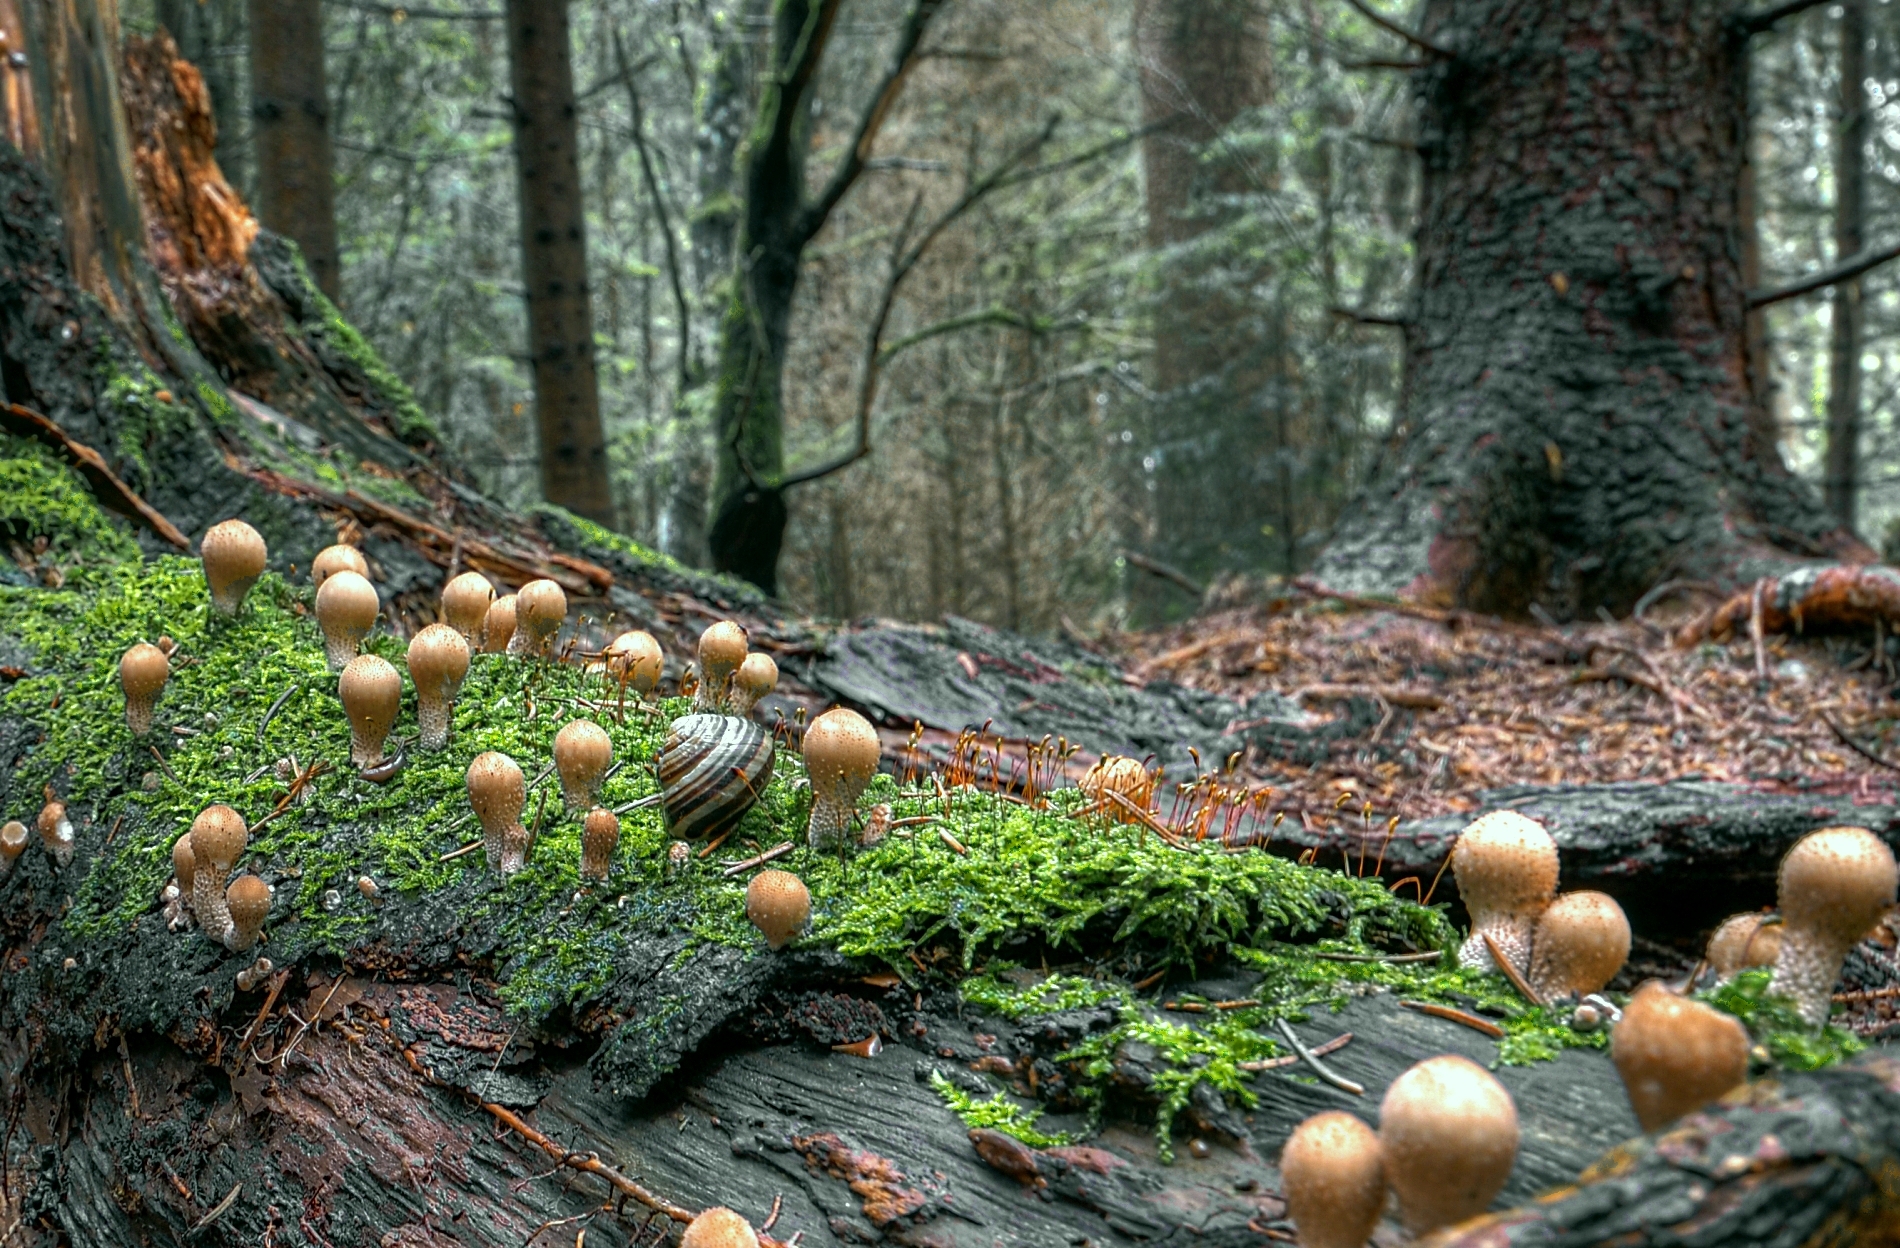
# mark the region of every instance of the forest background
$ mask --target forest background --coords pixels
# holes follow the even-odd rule
[[[1305,566],[1381,451],[1400,401],[1418,178],[1407,58],[1360,6],[1316,0],[954,0],[936,13],[863,171],[803,254],[783,368],[784,462],[789,472],[850,457],[862,413],[870,454],[784,494],[789,512],[777,589],[796,607],[833,617],[960,615],[1027,631],[1132,627],[1186,614],[1225,582],[1230,594]],[[335,293],[344,312],[407,381],[479,488],[517,507],[542,496],[504,13],[484,0],[434,0],[426,9],[368,0],[131,0],[122,18],[128,36],[167,28],[208,80],[225,174],[274,230],[309,240],[309,198],[279,202],[260,183],[253,22],[283,33],[281,9],[320,17],[334,195]],[[773,6],[765,0],[601,0],[568,8],[594,351],[616,526],[689,564],[705,566],[717,441],[713,373],[733,276],[741,170],[773,51]],[[1803,11],[1752,56],[1751,141],[1762,286],[1775,286],[1900,233],[1900,5],[1859,0]],[[1764,309],[1773,412],[1788,463],[1891,560],[1900,544],[1900,269],[1877,268],[1825,298],[1783,300]],[[846,6],[819,68],[804,144],[813,187],[850,147],[913,6],[869,0]],[[1860,314],[1837,327],[1835,306],[1851,298]]]

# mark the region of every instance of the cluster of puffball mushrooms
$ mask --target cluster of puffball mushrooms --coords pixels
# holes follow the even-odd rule
[[[1610,1025],[1612,1057],[1641,1128],[1653,1132],[1744,1085],[1752,1043],[1741,1021],[1654,979],[1642,984],[1620,1011],[1598,994],[1627,960],[1631,932],[1619,905],[1602,893],[1556,893],[1559,851],[1541,824],[1505,810],[1480,817],[1459,836],[1450,864],[1472,921],[1472,932],[1459,951],[1461,966],[1507,974],[1534,1002],[1577,1002],[1571,1025],[1584,1030]],[[1405,1229],[1419,1236],[1482,1214],[1504,1185],[1515,1161],[1519,1133],[1514,1103],[1491,1074],[1462,1056],[1439,1056],[1414,1065],[1391,1084],[1381,1102],[1377,1131],[1350,1113],[1331,1110],[1301,1122],[1285,1144],[1280,1163],[1288,1213],[1305,1248],[1361,1248],[1395,1196]],[[1711,937],[1704,961],[1721,980],[1753,966],[1773,967],[1769,991],[1789,1000],[1807,1025],[1823,1026],[1846,955],[1896,904],[1896,863],[1890,847],[1864,828],[1832,827],[1810,833],[1788,851],[1778,873],[1778,913],[1733,915]]]
[[[769,655],[750,651],[743,627],[721,620],[700,637],[694,715],[677,720],[668,747],[684,755],[674,790],[662,789],[671,823],[676,809],[719,814],[709,833],[734,826],[770,774],[771,737],[749,721],[753,708],[778,685],[778,667]],[[470,571],[449,579],[440,597],[440,621],[420,629],[407,646],[406,665],[417,694],[417,748],[441,752],[449,743],[455,702],[475,652],[547,659],[567,616],[567,599],[559,583],[541,578],[503,596],[484,575]],[[357,548],[339,544],[323,549],[310,565],[317,621],[351,731],[351,760],[363,780],[385,784],[403,769],[403,751],[385,752],[401,710],[402,676],[383,657],[360,652],[382,609],[367,562]],[[195,925],[236,952],[256,945],[271,904],[270,887],[254,875],[231,876],[247,845],[250,827],[229,805],[211,805],[173,846],[174,879],[164,894],[168,918],[175,929]],[[857,713],[839,707],[817,718],[805,732],[803,751],[814,795],[808,834],[813,845],[838,845],[847,838],[859,797],[877,768],[881,746],[875,729]],[[575,718],[556,733],[552,759],[569,813],[584,816],[579,871],[585,879],[606,880],[620,839],[620,818],[598,800],[613,766],[613,740],[598,723]],[[465,783],[489,868],[506,875],[522,870],[533,847],[522,817],[529,785],[519,764],[503,752],[485,751],[472,759]],[[266,543],[252,526],[234,518],[211,527],[200,546],[211,608],[222,617],[235,617],[267,564]],[[812,900],[801,879],[783,870],[763,870],[750,879],[745,912],[775,951],[797,937],[809,921]],[[139,737],[152,731],[155,704],[169,679],[172,644],[165,638],[131,646],[119,664],[128,727]],[[617,636],[600,655],[609,679],[644,700],[664,674],[664,654],[651,634],[634,630]],[[51,794],[38,822],[42,840],[62,866],[72,857],[73,827]],[[9,869],[28,843],[24,826],[13,821],[0,830],[0,875]],[[724,765],[734,747],[763,753],[762,765],[749,772]],[[686,860],[682,841],[669,852],[671,862]],[[373,882],[364,877],[358,888],[374,897]]]

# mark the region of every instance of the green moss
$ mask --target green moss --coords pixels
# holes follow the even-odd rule
[[[1844,1029],[1829,1024],[1817,1032],[1805,1024],[1790,1001],[1767,991],[1774,972],[1769,967],[1743,971],[1726,983],[1699,994],[1697,998],[1740,1019],[1778,1067],[1797,1070],[1814,1070],[1833,1065],[1866,1048],[1865,1042]]]
[[[184,434],[193,424],[192,412],[177,401],[170,388],[141,363],[116,360],[114,351],[102,344],[96,373],[104,383],[104,402],[118,413],[120,428],[114,443],[119,454],[136,466],[140,487],[150,487],[154,471],[147,448]]]
[[[138,559],[138,548],[125,522],[102,511],[79,475],[45,446],[0,433],[0,537],[32,554],[36,564],[56,566],[69,584],[86,584],[109,574],[111,567]],[[45,550],[33,554],[41,541]]]
[[[985,972],[966,978],[958,987],[964,1002],[1014,1021],[1029,1016],[1110,1004],[1121,1005],[1131,1000],[1129,990],[1118,983],[1069,975],[1051,975],[1025,987],[1010,987],[998,978],[999,968],[993,967]]]
[[[1080,1137],[1065,1133],[1049,1134],[1036,1129],[1035,1124],[1041,1116],[1040,1109],[1022,1107],[1000,1092],[987,1099],[980,1099],[956,1086],[940,1074],[932,1073],[929,1084],[969,1128],[996,1130],[1034,1148],[1051,1148],[1076,1143]]]
[[[356,369],[379,393],[378,412],[398,439],[414,447],[442,441],[438,429],[422,410],[410,388],[312,280],[299,248],[285,239],[303,288],[303,305],[315,314],[306,317],[300,327],[305,334],[323,339],[330,349]]]

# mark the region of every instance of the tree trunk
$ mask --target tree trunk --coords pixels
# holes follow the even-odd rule
[[[1835,285],[1832,305],[1825,494],[1828,508],[1844,529],[1856,529],[1860,478],[1861,402],[1861,357],[1864,317],[1861,279],[1853,278]],[[1865,85],[1867,29],[1865,0],[1844,0],[1839,23],[1839,95],[1835,159],[1834,249],[1838,263],[1858,254],[1864,245],[1863,228],[1866,213],[1865,154],[1869,117]]]
[[[1418,72],[1423,179],[1415,323],[1407,338],[1408,402],[1372,486],[1339,527],[1315,572],[1326,584],[1516,612],[1538,602],[1560,614],[1624,608],[1663,572],[1730,578],[1745,556],[1785,550],[1869,555],[1750,433],[1739,189],[1745,143],[1746,49],[1727,22],[1738,5],[1676,0],[1431,0],[1424,14],[1424,35],[1450,52]]]
[[[297,243],[316,285],[333,301],[340,301],[340,269],[334,207],[334,163],[329,124],[329,103],[324,64],[321,0],[249,0],[253,142],[257,163],[259,217],[265,226]]]
[[[533,363],[543,494],[547,500],[611,528],[616,524],[598,396],[587,266],[585,216],[578,157],[577,119],[566,0],[508,0],[506,12],[516,133],[522,267],[527,294],[529,348]]]
[[[243,123],[242,110],[245,103],[229,49],[246,38],[243,4],[236,0],[158,0],[155,11],[160,24],[172,35],[182,58],[200,69],[209,94],[218,137],[217,159],[231,185],[243,191],[249,178],[249,127]]]

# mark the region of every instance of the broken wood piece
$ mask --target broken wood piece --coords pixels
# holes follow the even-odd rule
[[[1500,1026],[1473,1014],[1450,1007],[1432,1003],[1407,1000],[1400,1000],[1400,1006],[1431,1016],[1461,1024],[1495,1039],[1502,1039],[1505,1033]]]
[[[38,442],[55,450],[72,464],[104,504],[119,512],[131,515],[165,540],[188,552],[192,546],[187,536],[113,472],[102,455],[94,449],[71,438],[48,417],[18,404],[7,403],[0,407],[0,427],[13,434]]]
[[[729,878],[777,859],[790,853],[794,847],[794,842],[787,840],[753,857],[728,864],[724,867],[723,874]]]
[[[1338,1074],[1325,1065],[1315,1053],[1302,1042],[1285,1019],[1278,1019],[1276,1025],[1300,1058],[1324,1081],[1351,1094],[1363,1096],[1366,1092],[1363,1086]]]
[[[1498,969],[1524,999],[1532,1005],[1541,1007],[1545,1003],[1513,963],[1505,957],[1494,938],[1488,933],[1480,933],[1481,938]]]
[[[1675,641],[1680,646],[1691,646],[1707,638],[1724,639],[1745,625],[1751,628],[1758,598],[1763,632],[1802,631],[1811,628],[1870,628],[1877,619],[1900,622],[1900,570],[1879,564],[1837,564],[1816,568],[1803,568],[1779,577],[1767,577],[1731,596],[1710,612],[1677,630]]]

